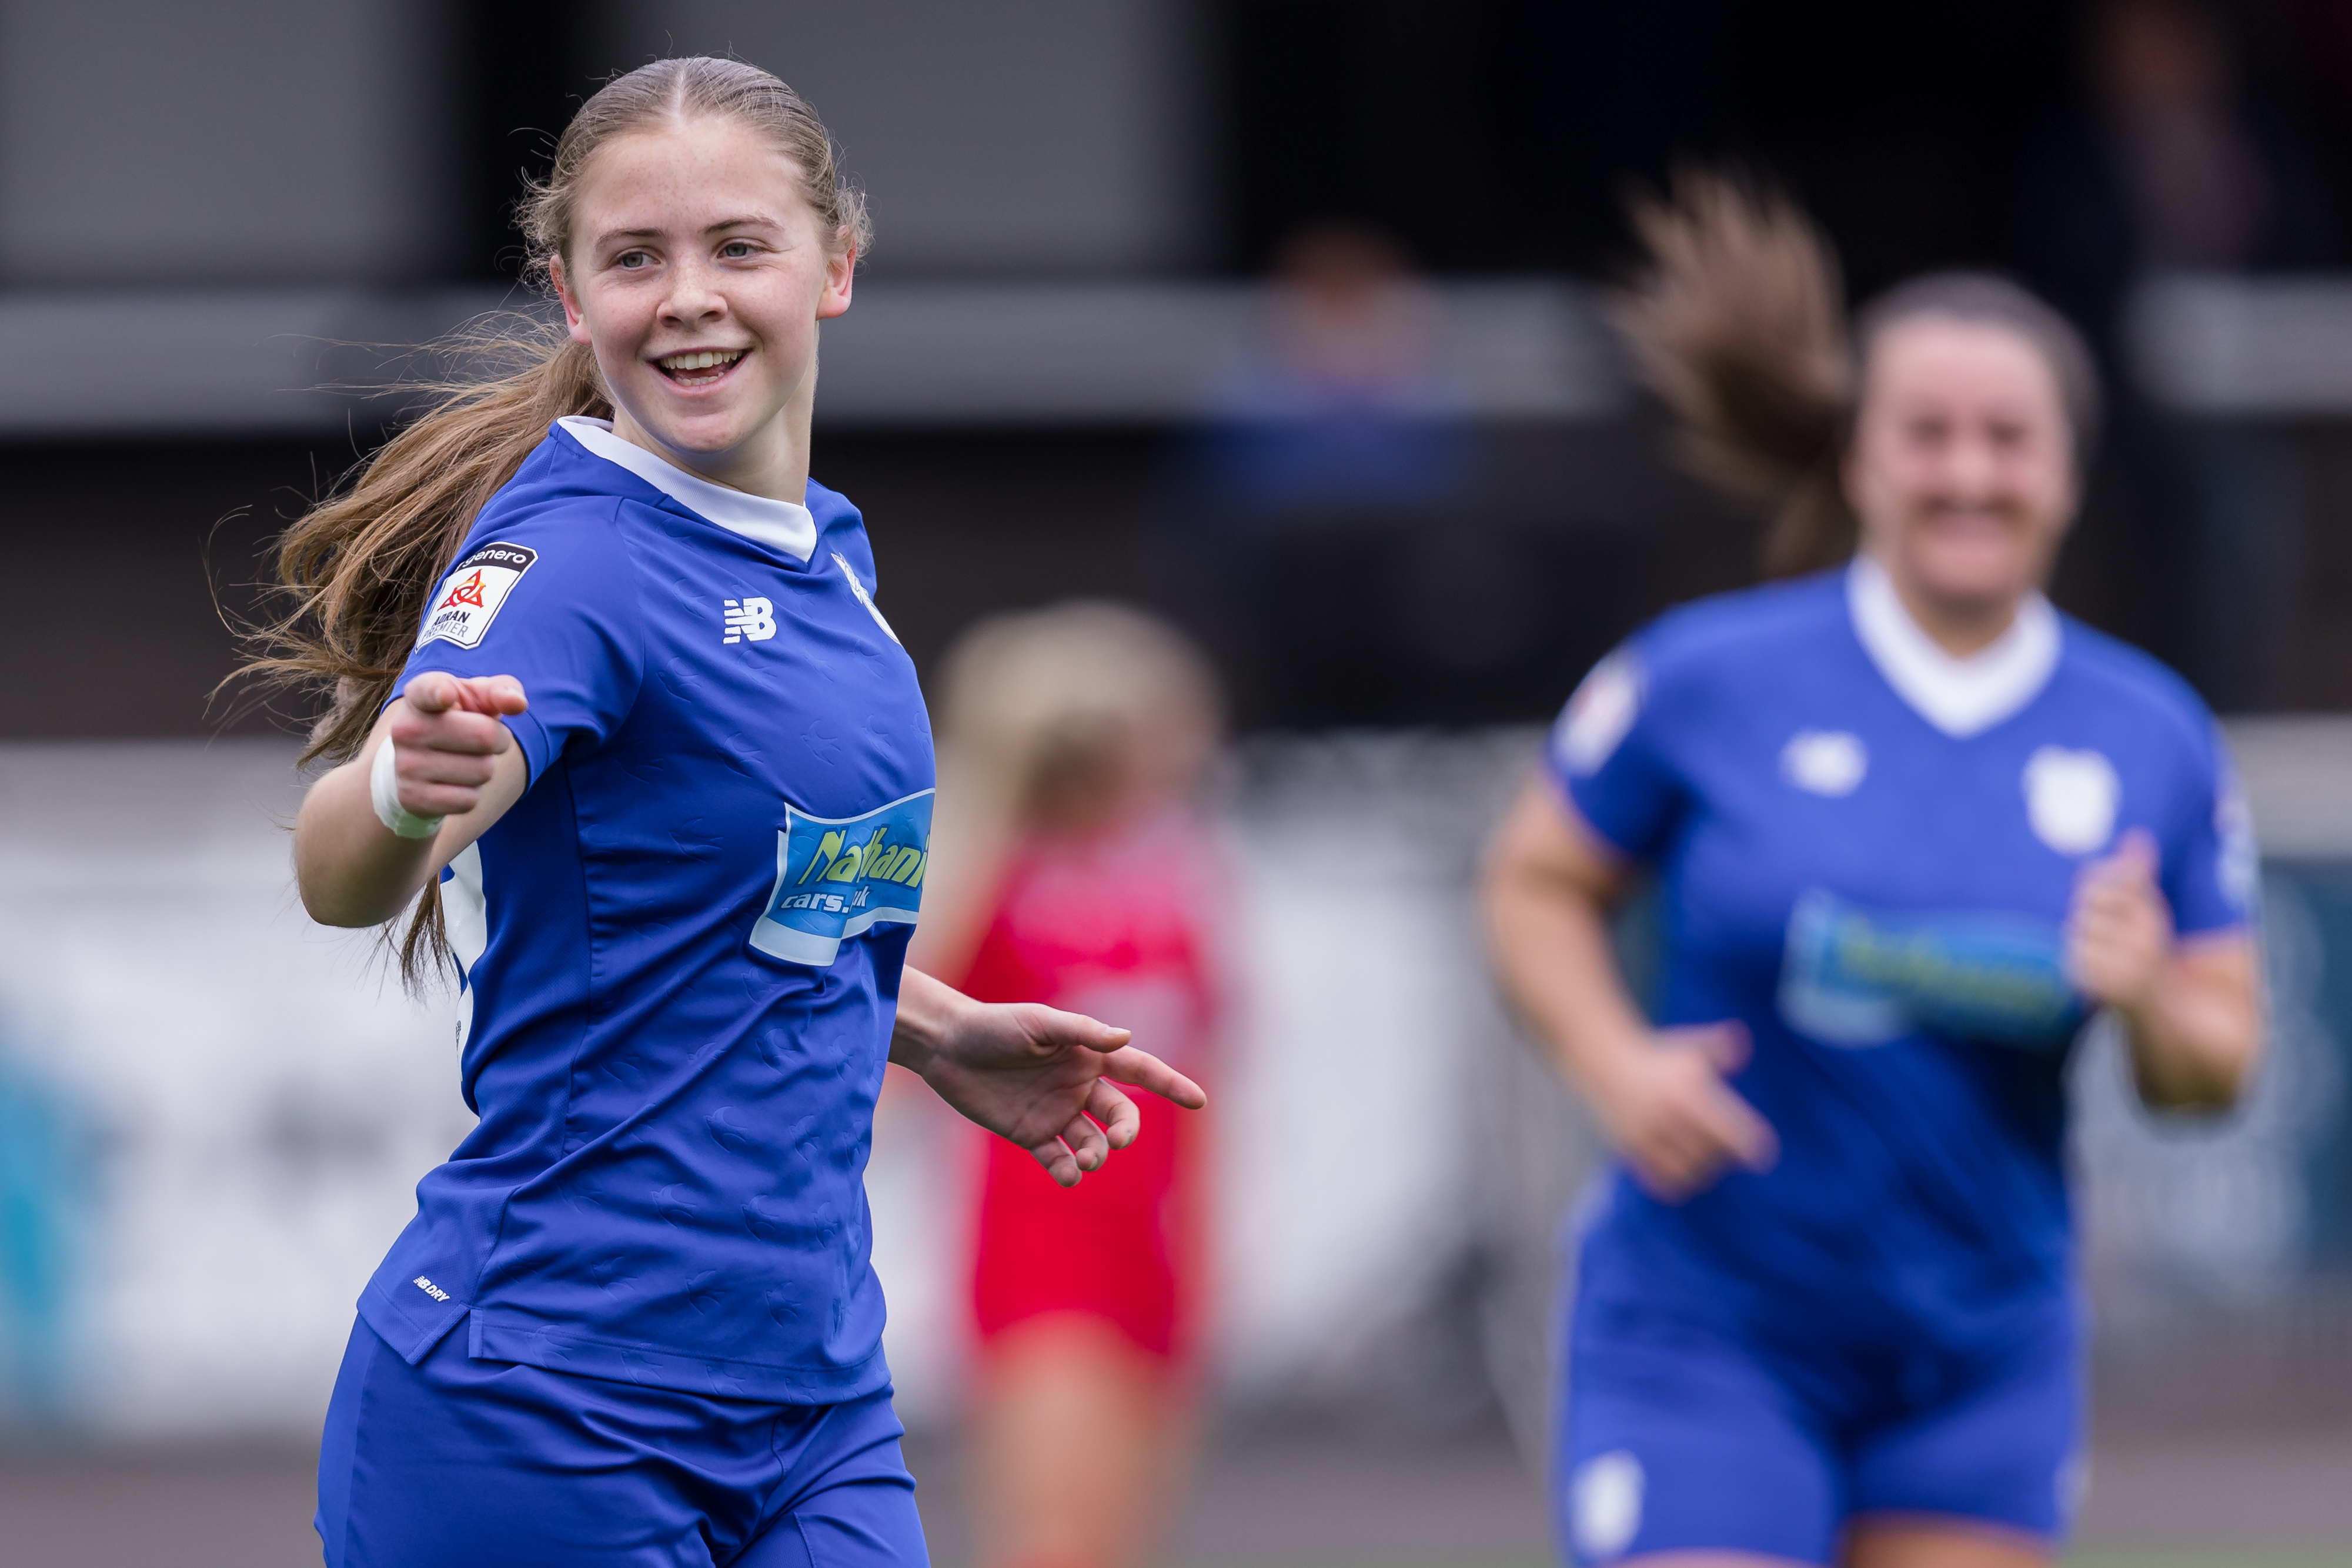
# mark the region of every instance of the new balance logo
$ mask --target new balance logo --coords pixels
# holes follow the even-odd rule
[[[723,644],[733,644],[745,640],[756,642],[772,639],[776,631],[772,601],[766,598],[747,598],[740,601],[731,599],[723,601]]]
[[[411,1282],[437,1302],[445,1302],[449,1300],[448,1292],[435,1285],[427,1277],[418,1276]]]

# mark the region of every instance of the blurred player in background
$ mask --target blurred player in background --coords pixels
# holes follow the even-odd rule
[[[1218,744],[1220,703],[1203,659],[1164,623],[1120,606],[1080,602],[983,622],[950,654],[942,705],[944,907],[919,937],[917,959],[954,975],[975,999],[1026,998],[1122,1019],[1144,1050],[1194,1073],[1218,1030],[1221,1008],[1213,958],[1226,901],[1218,853],[1197,798]],[[975,1411],[976,1479],[986,1568],[1109,1568],[1144,1559],[1189,1453],[1193,1364],[1200,1342],[1206,1128],[1143,1093],[1138,1144],[1072,1192],[986,1148],[971,1287],[979,1354]]]
[[[2082,1471],[2084,1349],[2063,1158],[2064,1064],[2095,1011],[2113,1017],[2150,1105],[2224,1107],[2239,1095],[2262,1046],[2256,951],[2248,928],[2253,852],[2215,724],[2188,688],[2154,661],[2054,612],[2041,590],[2075,508],[2098,406],[2087,352],[2056,313],[2010,283],[1977,275],[1937,275],[1899,287],[1861,312],[1849,350],[1833,264],[1801,214],[1698,178],[1640,216],[1654,264],[1620,318],[1702,472],[1774,511],[1767,564],[1792,580],[1685,606],[1639,632],[1586,677],[1493,845],[1485,901],[1505,981],[1605,1131],[1619,1158],[1584,1218],[1557,1490],[1565,1538],[1580,1562],[1853,1563],[1857,1568],[2029,1568],[2053,1560]],[[1654,1027],[1630,998],[1610,953],[1607,911],[1644,870],[1662,883],[1666,965]]]
[[[740,61],[661,60],[614,78],[582,106],[521,214],[533,260],[559,294],[568,331],[519,349],[523,369],[459,392],[397,436],[283,541],[281,570],[299,603],[275,668],[333,685],[338,699],[311,747],[340,764],[310,787],[294,834],[304,904],[327,925],[370,926],[414,908],[405,951],[411,977],[454,956],[461,977],[460,1070],[479,1125],[417,1188],[418,1212],[364,1291],[321,1444],[318,1523],[330,1565],[916,1566],[928,1560],[892,1406],[862,1181],[885,1058],[909,1067],[962,1113],[1018,1142],[1048,1182],[1074,1183],[1134,1134],[1134,1108],[1106,1078],[1148,1082],[1191,1104],[1200,1092],[1099,1022],[1045,1008],[979,1005],[902,961],[925,879],[934,759],[916,672],[876,604],[874,555],[858,510],[808,477],[818,322],[846,310],[867,225],[823,124],[783,82]]]

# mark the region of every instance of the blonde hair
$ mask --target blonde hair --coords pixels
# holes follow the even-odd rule
[[[1832,565],[1852,556],[1859,526],[1843,491],[1840,466],[1865,386],[1872,347],[1893,326],[1928,316],[2000,327],[2025,340],[2049,364],[2069,421],[2078,471],[2087,467],[2101,413],[2095,361],[2080,334],[2046,303],[2011,280],[1982,273],[1942,272],[1914,278],[1873,299],[1849,332],[1843,280],[1832,247],[1818,227],[1784,195],[1718,174],[1685,171],[1676,178],[1671,198],[1638,201],[1632,214],[1649,265],[1614,303],[1613,315],[1645,380],[1678,416],[1678,446],[1687,467],[1733,497],[1763,509],[1770,520],[1760,551],[1766,574],[1781,577]]]
[[[1167,622],[1108,601],[1077,601],[982,620],[959,639],[946,658],[937,706],[940,785],[918,960],[951,975],[961,971],[1001,859],[1024,832],[1058,821],[1070,795],[1117,781],[1153,791],[1178,791],[1191,785],[1213,748],[1223,718],[1216,678],[1195,646]],[[1118,779],[1117,770],[1129,758],[1140,776]]]
[[[413,648],[426,599],[484,507],[545,438],[551,423],[566,415],[610,416],[613,408],[591,350],[556,327],[509,320],[480,325],[441,346],[478,373],[415,386],[434,398],[428,410],[353,469],[329,497],[292,525],[278,542],[278,576],[289,606],[256,633],[257,651],[237,676],[332,695],[331,708],[313,728],[302,759],[351,760],[362,747]],[[805,198],[841,251],[866,252],[872,235],[863,195],[848,182],[836,147],[812,108],[775,76],[740,61],[691,57],[656,61],[615,78],[587,100],[559,138],[549,178],[531,186],[517,212],[528,249],[527,276],[542,282],[571,243],[581,184],[594,153],[616,137],[708,119],[729,119],[751,128],[792,159]],[[436,886],[427,884],[400,946],[403,973],[413,983],[447,953]]]

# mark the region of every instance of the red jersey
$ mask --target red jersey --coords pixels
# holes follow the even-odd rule
[[[1215,1030],[1217,1007],[1208,952],[1220,898],[1215,850],[1205,829],[1189,814],[1171,810],[1140,816],[1097,835],[1037,835],[1021,846],[1006,868],[992,916],[962,988],[981,1001],[1039,1001],[1133,1030],[1137,1045],[1195,1076]],[[975,1248],[973,1308],[982,1344],[1013,1324],[1045,1313],[1077,1312],[1101,1316],[1149,1354],[1175,1358],[1190,1348],[1199,1276],[1199,1119],[1145,1091],[1125,1088],[1142,1113],[1139,1139],[1072,1189],[1059,1188],[1029,1154],[1001,1139],[990,1139]]]

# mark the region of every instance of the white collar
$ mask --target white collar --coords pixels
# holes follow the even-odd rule
[[[748,494],[702,479],[614,434],[609,421],[574,414],[554,422],[593,455],[617,465],[652,485],[700,517],[786,553],[805,564],[814,553],[819,534],[812,514],[805,506]]]
[[[1856,634],[1874,665],[1900,696],[1934,727],[1959,739],[1980,733],[2024,708],[2043,689],[2055,669],[2061,652],[2062,634],[2058,617],[2044,596],[2035,591],[2021,601],[2010,627],[1991,643],[1967,658],[1955,657],[1934,641],[1911,617],[1885,569],[1866,555],[1857,555],[1846,575],[1847,601]]]

